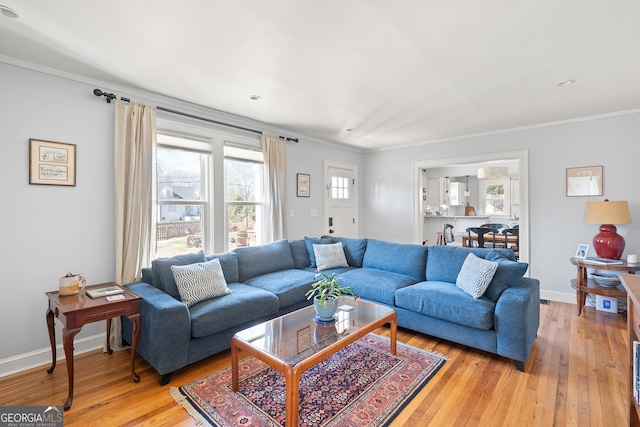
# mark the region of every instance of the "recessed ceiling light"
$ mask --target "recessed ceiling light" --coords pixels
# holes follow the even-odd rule
[[[567,86],[572,84],[575,83],[575,80],[563,80],[565,81],[560,81],[555,84],[558,87]]]
[[[16,11],[4,5],[0,5],[0,13],[5,17],[13,19],[20,19],[21,15]]]
[[[355,130],[352,128],[348,128],[344,130],[347,132],[351,132]]]
[[[262,98],[258,95],[252,95],[251,94],[250,99],[256,101],[261,99]]]

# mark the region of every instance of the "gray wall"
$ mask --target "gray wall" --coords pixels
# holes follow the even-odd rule
[[[114,107],[98,100],[91,92],[93,88],[86,85],[0,63],[0,92],[2,96],[0,115],[2,162],[0,177],[2,184],[2,205],[0,216],[2,227],[2,273],[0,307],[0,360],[30,352],[41,352],[49,346],[45,318],[47,302],[44,292],[58,289],[58,278],[67,272],[84,273],[92,284],[115,280],[113,136]],[[77,187],[29,185],[29,138],[77,144]],[[104,332],[105,326],[103,322],[86,326],[76,339],[80,344],[85,337]],[[60,327],[57,323],[57,342],[61,344]]]

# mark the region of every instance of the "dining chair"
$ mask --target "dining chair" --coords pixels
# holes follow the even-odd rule
[[[501,234],[502,230],[510,227],[506,224],[496,223],[486,223],[479,226],[482,227],[491,228],[496,229],[498,234]],[[506,239],[504,243],[500,241],[496,242],[495,236],[493,236],[495,245],[491,247],[501,248],[505,248],[507,247],[506,243]]]
[[[469,247],[478,247],[482,248],[489,247],[496,248],[496,240],[495,238],[499,231],[495,228],[485,227],[470,227],[466,229],[468,236]],[[490,233],[493,237],[491,242],[485,242],[485,236]],[[472,239],[472,233],[477,236],[477,243],[475,246]]]
[[[462,246],[461,242],[455,242],[454,239],[454,235],[453,230],[454,226],[450,224],[444,223],[443,224],[443,241],[444,245],[455,246]]]
[[[502,230],[502,234],[504,235],[505,243],[509,242],[508,241],[508,236],[511,235],[515,235],[516,237],[516,241],[515,245],[513,245],[509,246],[507,243],[507,248],[513,251],[516,261],[520,260],[519,259],[519,228],[515,227],[513,228],[509,228]]]

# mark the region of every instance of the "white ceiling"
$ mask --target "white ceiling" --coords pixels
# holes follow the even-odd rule
[[[256,120],[301,136],[353,146],[365,151],[395,147],[639,109],[640,105],[640,2],[633,0],[441,0],[320,0],[204,0],[174,1],[112,0],[101,2],[82,0],[0,0],[1,4],[20,12],[21,19],[8,19],[0,14],[0,61],[47,68],[125,88],[151,92]],[[575,79],[574,85],[556,87],[557,81]],[[250,101],[250,95],[260,95],[260,101]]]

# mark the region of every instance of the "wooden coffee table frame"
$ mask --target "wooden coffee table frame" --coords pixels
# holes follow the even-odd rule
[[[396,355],[397,327],[397,313],[393,311],[365,325],[303,360],[293,366],[277,357],[255,347],[250,343],[241,339],[235,334],[231,341],[232,379],[232,391],[237,392],[239,388],[239,374],[238,370],[239,364],[238,351],[242,350],[262,361],[283,374],[285,379],[286,393],[285,405],[286,409],[286,426],[298,426],[299,398],[299,384],[302,373],[306,370],[351,344],[377,328],[388,323],[391,323],[390,354]]]

